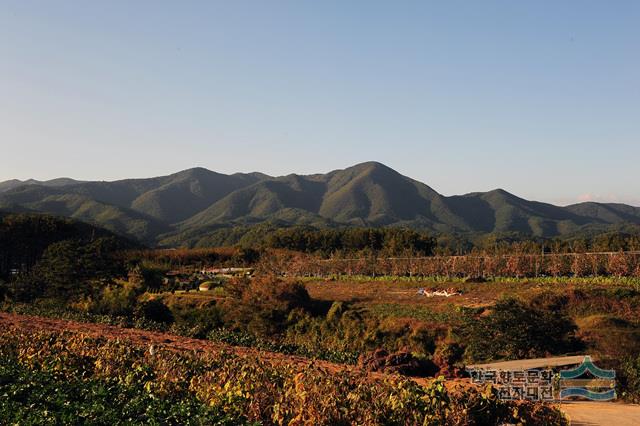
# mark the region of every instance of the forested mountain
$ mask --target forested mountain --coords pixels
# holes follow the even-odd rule
[[[81,182],[65,179],[43,182],[31,181],[9,181],[0,183],[0,208],[7,210],[46,212],[80,219],[151,244],[195,244],[213,232],[232,225],[246,225],[269,222],[279,226],[304,225],[319,227],[342,226],[403,226],[439,233],[515,233],[543,237],[561,236],[585,231],[604,230],[624,224],[640,224],[640,208],[619,204],[585,203],[564,207],[522,199],[501,189],[488,192],[446,197],[426,185],[409,178],[380,163],[368,162],[325,174],[272,177],[259,173],[225,175],[202,168],[194,168],[166,176],[143,179],[131,179],[109,182]]]
[[[69,178],[58,178],[46,181],[40,181],[32,179],[27,180],[23,181],[16,179],[0,182],[0,192],[2,192],[15,188],[22,186],[29,185],[38,185],[52,187],[60,187],[80,182]]]

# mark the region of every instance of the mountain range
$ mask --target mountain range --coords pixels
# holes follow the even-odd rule
[[[588,202],[562,207],[520,198],[501,189],[456,196],[443,196],[425,184],[402,175],[381,163],[368,162],[323,174],[274,177],[259,173],[225,175],[202,168],[195,168],[160,177],[111,181],[78,181],[64,177],[48,181],[12,180],[0,183],[0,209],[5,211],[40,212],[70,217],[94,224],[151,245],[193,245],[210,233],[225,227],[268,222],[283,226],[306,225],[317,227],[346,226],[403,226],[438,233],[474,234],[495,233],[516,233],[539,237],[563,236],[586,230],[605,230],[625,224],[640,225],[640,208],[622,204]]]

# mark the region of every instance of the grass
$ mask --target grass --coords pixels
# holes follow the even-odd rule
[[[380,318],[409,318],[431,323],[450,324],[459,320],[464,314],[452,305],[448,305],[443,311],[434,311],[427,307],[422,306],[395,304],[389,302],[384,304],[372,304],[366,308],[372,314]]]

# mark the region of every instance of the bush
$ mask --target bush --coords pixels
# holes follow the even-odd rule
[[[463,362],[464,348],[459,344],[450,340],[446,340],[437,346],[432,359],[434,363],[439,369],[439,375],[446,377],[460,377],[463,373],[464,367]]]
[[[123,316],[130,316],[132,313],[137,301],[137,291],[134,286],[126,282],[121,282],[106,287],[104,288],[100,297],[94,304],[91,310],[95,313],[106,315]]]
[[[333,302],[330,308],[327,313],[326,318],[327,322],[334,323],[338,322],[345,311],[346,307],[344,302],[338,301]]]
[[[612,315],[602,314],[597,314],[581,318],[577,320],[579,327],[579,337],[589,346],[590,351],[598,355],[600,359],[622,359],[631,354],[637,354],[640,349],[640,331],[634,323]]]
[[[214,304],[208,306],[179,308],[176,306],[172,307],[172,313],[175,319],[173,327],[173,331],[179,334],[194,338],[205,339],[213,331],[223,326],[224,322],[221,310]]]
[[[225,285],[225,290],[230,297],[225,300],[222,306],[225,312],[225,318],[231,326],[237,329],[245,329],[257,335],[269,336],[283,332],[286,328],[288,316],[292,310],[299,309],[306,311],[311,310],[311,300],[307,291],[302,283],[295,281],[287,281],[274,277],[266,277],[251,279],[245,278],[232,280]]]
[[[460,333],[464,338],[466,346],[465,356],[473,361],[482,360],[530,358],[552,354],[562,353],[575,348],[577,344],[574,338],[576,327],[572,320],[560,313],[535,308],[515,299],[505,299],[500,301],[490,310],[488,315],[468,317]]]
[[[128,281],[138,287],[145,290],[158,290],[162,285],[163,279],[163,275],[161,270],[157,268],[147,266],[143,264],[144,265],[137,265],[128,271]]]
[[[626,400],[635,403],[640,403],[640,356],[635,356],[626,358],[617,369],[617,377],[619,389],[621,390],[621,397]]]
[[[438,373],[439,369],[432,361],[422,358],[418,358],[409,352],[403,351],[396,352],[391,354],[383,349],[378,349],[368,353],[363,353],[358,359],[358,366],[366,371],[373,372],[383,372],[391,374],[396,374],[420,377],[433,377]]]
[[[160,299],[153,299],[138,304],[134,310],[134,316],[150,321],[168,324],[174,321],[173,313]]]

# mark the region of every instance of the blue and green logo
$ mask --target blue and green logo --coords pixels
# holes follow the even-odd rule
[[[573,369],[560,371],[559,382],[560,389],[559,398],[561,400],[570,397],[581,397],[597,401],[608,401],[616,398],[615,385],[615,379],[616,375],[614,370],[604,370],[594,365],[590,356],[585,356],[583,362],[577,367]]]

